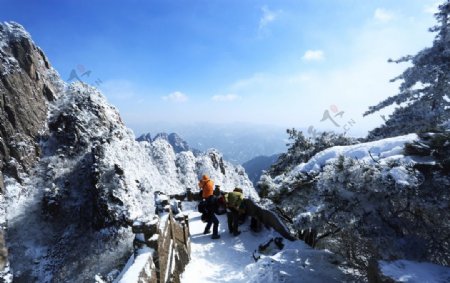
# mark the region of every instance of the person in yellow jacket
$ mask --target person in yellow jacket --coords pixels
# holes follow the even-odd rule
[[[213,226],[213,232],[212,239],[218,239],[221,237],[218,233],[219,220],[217,218],[215,214],[217,212],[217,208],[218,204],[216,196],[213,195],[214,187],[214,183],[207,175],[203,175],[199,183],[199,187],[201,188],[202,192],[202,198],[206,200],[206,207],[207,213],[206,211],[207,224],[204,231],[204,234],[209,234],[211,226]]]
[[[244,198],[242,189],[236,187],[233,191],[225,195],[225,199],[227,206],[227,220],[228,224],[229,232],[235,236],[237,236],[241,233],[238,228],[239,222],[239,214],[244,212],[243,209],[243,200]]]

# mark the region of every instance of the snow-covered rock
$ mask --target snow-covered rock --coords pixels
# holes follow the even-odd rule
[[[416,133],[407,135],[370,142],[347,146],[335,146],[318,153],[307,162],[299,165],[290,174],[298,174],[298,172],[302,172],[309,173],[318,172],[328,163],[335,161],[340,156],[356,159],[362,162],[375,163],[373,162],[385,163],[391,160],[396,160],[404,157],[403,152],[404,144],[408,142],[412,142],[418,139]]]
[[[291,167],[293,169],[277,176],[263,175],[259,183],[260,192],[274,202],[265,204],[269,207],[276,207],[282,210],[287,217],[291,219],[290,228],[312,245],[330,250],[346,258],[348,264],[363,274],[367,268],[369,259],[404,259],[431,262],[445,266],[449,264],[450,250],[447,245],[450,225],[449,203],[450,197],[450,161],[448,157],[450,152],[449,133],[412,134],[376,141],[345,146],[335,146],[319,152],[305,162]]]
[[[199,151],[194,149],[191,149],[187,142],[181,138],[178,134],[174,133],[169,134],[165,133],[160,133],[156,134],[154,138],[152,138],[150,133],[145,133],[140,136],[135,140],[140,141],[146,141],[150,143],[151,143],[159,139],[162,139],[166,141],[171,145],[175,152],[176,153],[184,152],[187,151],[191,151],[195,154],[199,153]]]
[[[382,261],[380,263],[380,269],[382,274],[398,282],[418,283],[427,282],[450,282],[450,268],[434,264],[422,262],[417,262],[405,260],[397,260],[392,262]]]

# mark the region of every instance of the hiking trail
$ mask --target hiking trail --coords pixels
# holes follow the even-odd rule
[[[219,229],[220,239],[215,240],[211,239],[211,234],[205,235],[203,233],[206,224],[201,221],[201,215],[196,208],[197,202],[183,202],[183,211],[189,215],[189,222],[191,238],[191,258],[181,278],[181,283],[225,282],[343,282],[347,276],[332,263],[334,255],[326,251],[315,250],[306,245],[303,241],[290,241],[283,239],[284,248],[280,250],[272,243],[264,252],[258,253],[258,246],[265,244],[275,237],[282,237],[276,231],[265,229],[258,233],[251,231],[249,219],[239,227],[241,232],[239,236],[235,237],[228,232],[226,214],[217,216],[220,222]],[[254,257],[261,257],[256,263]]]

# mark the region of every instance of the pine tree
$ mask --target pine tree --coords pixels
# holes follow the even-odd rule
[[[450,35],[450,0],[446,0],[445,3],[439,6],[439,11],[435,14],[438,24],[428,30],[437,33],[432,47],[424,49],[413,56],[408,55],[397,60],[388,60],[396,63],[411,62],[412,66],[408,68],[399,76],[390,81],[393,82],[398,80],[402,81],[397,95],[389,97],[377,105],[369,107],[368,111],[364,113],[364,116],[371,114],[395,103],[401,107],[396,108],[384,125],[379,128],[375,129],[369,133],[369,139],[374,139],[414,132],[428,131],[436,128],[442,123],[446,121],[450,118],[449,110],[450,106]]]

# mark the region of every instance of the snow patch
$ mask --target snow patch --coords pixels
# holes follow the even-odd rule
[[[117,279],[112,282],[117,283],[125,283],[138,282],[139,276],[141,272],[144,268],[146,264],[150,263],[153,264],[153,260],[152,259],[154,251],[152,248],[145,247],[137,251],[136,255],[132,255],[129,259],[125,267],[122,272]]]
[[[386,162],[384,159],[394,160],[403,158],[403,150],[405,143],[409,143],[419,139],[415,133],[402,136],[396,137],[365,143],[347,146],[334,146],[318,153],[314,156],[306,163],[302,163],[293,169],[290,174],[293,175],[298,175],[298,173],[318,173],[325,165],[334,161],[340,156],[352,158],[369,163],[381,162]]]
[[[394,179],[396,183],[400,185],[409,186],[410,184],[410,180],[411,178],[409,174],[405,167],[401,166],[398,166],[393,168],[389,171],[389,175]]]
[[[380,261],[380,269],[383,274],[391,278],[397,282],[420,283],[432,282],[441,283],[450,282],[450,267],[446,267],[426,262],[418,262],[406,260],[397,260],[392,262]]]

